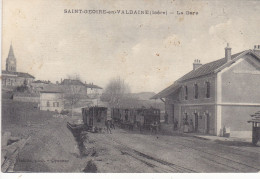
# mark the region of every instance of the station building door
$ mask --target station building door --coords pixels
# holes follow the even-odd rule
[[[210,117],[208,113],[206,113],[206,118],[205,123],[206,121],[205,128],[206,129],[205,132],[207,134],[209,134],[210,128]]]
[[[193,122],[195,122],[194,127],[194,131],[197,132],[198,132],[198,113],[194,113],[194,117],[195,121]]]

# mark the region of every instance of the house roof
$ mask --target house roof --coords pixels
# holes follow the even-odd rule
[[[221,58],[221,59],[211,62],[205,64],[201,66],[195,70],[193,70],[183,76],[177,80],[171,85],[160,92],[151,98],[152,99],[156,99],[165,97],[172,93],[181,87],[181,83],[185,81],[204,76],[216,73],[218,72],[218,69],[222,68],[220,67],[225,67],[226,64],[228,64],[225,58]],[[259,58],[259,56],[254,53],[254,52],[250,50],[245,50],[247,51],[244,51],[231,55],[231,59],[234,61],[238,56],[245,54],[249,52],[254,54],[255,55]]]
[[[215,72],[216,68],[217,69],[226,63],[226,59],[224,58],[211,62],[207,63],[198,68],[198,69],[190,71],[190,72],[181,77],[178,81],[184,81],[199,77],[203,76],[208,75]],[[246,51],[243,51],[232,55],[231,58],[232,59],[236,58],[238,56],[244,52]]]
[[[96,85],[92,84],[86,84],[84,85],[88,88],[91,88],[102,89],[102,88]]]
[[[23,97],[39,97],[39,94],[35,93],[23,92],[16,92],[15,91],[14,96]]]
[[[38,80],[36,81],[31,82],[34,83],[39,83],[50,84],[51,82],[50,81]]]
[[[79,80],[68,79],[64,79],[61,83],[61,85],[79,85],[84,86],[84,83],[83,83]]]
[[[178,82],[174,82],[174,83],[160,92],[152,97],[150,98],[152,99],[156,99],[161,98],[165,96],[167,96],[175,91],[181,87],[181,86]]]
[[[68,79],[64,79],[61,83],[61,85],[73,85],[84,86],[88,88],[91,88],[102,89],[102,88],[96,85],[92,84],[86,84],[82,82],[79,80]]]
[[[44,88],[38,91],[41,93],[63,93],[63,88],[61,86],[53,84],[49,84],[51,85],[47,85],[43,87]]]
[[[35,77],[27,73],[19,72],[15,72],[7,71],[3,70],[2,73],[4,75],[14,75],[19,77],[28,78],[33,78],[34,80]]]
[[[256,112],[255,114],[249,115],[251,116],[253,120],[260,120],[260,111]]]
[[[260,111],[259,111],[255,113],[256,114],[249,115],[253,118],[247,122],[253,122],[260,123]]]

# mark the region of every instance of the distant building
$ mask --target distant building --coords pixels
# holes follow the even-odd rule
[[[194,132],[215,135],[220,135],[224,129],[230,129],[230,136],[249,137],[251,134],[251,126],[247,122],[251,115],[260,110],[260,45],[258,45],[252,50],[247,50],[231,55],[231,49],[228,45],[225,49],[225,57],[221,59],[202,65],[199,60],[195,60],[193,64],[193,70],[176,81],[170,86],[154,96],[153,99],[162,99],[165,103],[166,110],[169,116],[169,120],[172,122],[177,120],[180,128],[182,128],[185,122],[193,123],[194,128]]]
[[[2,86],[5,87],[14,87],[19,86],[25,83],[29,85],[31,84],[35,77],[27,73],[19,72],[16,71],[16,58],[15,58],[12,45],[10,47],[8,56],[6,60],[6,70],[2,70]]]
[[[65,89],[73,86],[73,87],[77,89],[74,89],[80,92],[83,97],[84,95],[92,98],[93,97],[100,95],[101,93],[102,88],[98,86],[93,84],[94,83],[88,84],[86,82],[84,83],[77,79],[64,79],[63,81],[62,79],[60,85],[64,86]]]
[[[64,93],[62,89],[59,86],[55,85],[47,85],[41,90],[40,91],[40,110],[50,111],[54,111],[61,112],[64,108]]]
[[[102,88],[98,86],[93,84],[94,83],[88,83],[90,84],[85,83],[85,87],[87,88],[87,95],[91,98],[95,98],[101,95],[102,91]]]
[[[67,85],[80,86],[84,86],[84,83],[77,79],[65,79],[60,81],[62,82],[59,84],[63,85]]]
[[[36,80],[38,81],[34,81],[31,83],[31,87],[36,91],[40,91],[41,90],[46,86],[50,85],[51,83],[52,82],[48,81]]]

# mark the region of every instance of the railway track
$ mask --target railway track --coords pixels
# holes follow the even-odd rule
[[[181,166],[164,160],[144,153],[136,150],[128,146],[117,140],[116,140],[110,136],[104,135],[104,136],[109,138],[115,143],[118,145],[117,148],[121,153],[123,155],[127,155],[132,157],[137,160],[154,169],[155,172],[170,173],[197,173],[197,171],[190,169],[186,167]]]
[[[248,172],[248,168],[249,170],[253,169],[256,171],[260,171],[260,167],[256,166],[248,165],[250,164],[243,163],[239,161],[225,157],[214,153],[210,152],[207,150],[194,147],[194,145],[190,146],[190,145],[181,144],[183,143],[174,142],[175,145],[179,145],[185,148],[186,148],[200,152],[204,154],[202,157],[213,163],[227,167],[234,170],[242,172],[241,170],[245,171],[243,172]],[[186,138],[185,140],[187,140]]]
[[[174,140],[174,144],[172,141],[168,141],[174,145],[178,145],[185,149],[192,150],[198,153],[199,159],[214,166],[214,165],[218,168],[222,168],[228,171],[233,172],[259,172],[260,170],[259,159],[258,161],[259,155],[256,153],[251,154],[251,156],[249,154],[247,155],[244,150],[238,150],[234,149],[231,147],[223,146],[220,144],[213,144],[208,147],[203,147],[204,143],[196,143],[194,140],[190,139],[182,138],[179,140],[187,140],[188,143],[184,143]],[[159,159],[163,164],[168,166],[172,166],[172,168],[168,168],[168,172],[202,172],[195,169],[190,169],[186,167],[180,166],[170,162],[166,162],[165,160],[161,159]],[[137,155],[142,156],[142,154],[139,155],[137,150],[136,152],[135,149],[131,148],[130,149],[133,150],[134,154],[131,153],[132,157],[133,156]],[[224,150],[219,150],[219,151],[214,149],[214,145],[220,145],[217,147],[219,147]],[[121,145],[125,146],[123,143],[117,140],[117,141],[111,138],[111,140],[115,141]],[[154,161],[154,159],[153,158],[157,159],[158,158],[152,157],[150,161]],[[255,158],[251,158],[255,154],[256,154]],[[148,158],[145,155],[144,158]],[[229,154],[230,152],[230,157],[228,156]],[[129,149],[127,145],[126,147]]]
[[[230,168],[235,169],[239,171],[241,171],[241,169],[239,168],[248,169],[254,169],[258,171],[260,171],[260,168],[257,168],[254,166],[249,165],[232,159],[228,158],[215,154],[205,151],[201,150],[191,147],[183,145],[184,146],[193,150],[198,150],[196,151],[202,152],[209,155],[209,156],[213,156],[214,158],[211,157],[209,158],[208,159],[215,162],[216,163],[218,163]],[[202,157],[206,158],[205,156]],[[248,170],[244,170],[246,171]]]
[[[260,150],[256,151],[258,150],[254,150],[258,148],[259,150],[260,148],[259,147],[255,147],[250,150],[251,149],[247,150],[249,149],[246,150],[240,147],[232,146],[232,148],[234,148],[236,152],[242,152],[245,156],[245,152],[251,151],[249,152],[254,153],[257,155],[259,155],[260,154]],[[189,141],[194,142],[192,139],[184,138],[182,139]],[[222,144],[221,144],[217,144],[220,145],[226,148],[228,147],[230,147]],[[236,154],[239,155],[241,154]],[[250,157],[249,155],[248,157]]]
[[[178,145],[185,149],[192,150],[196,152],[192,152],[198,157],[198,161],[204,161],[210,165],[215,166],[220,169],[221,168],[226,169],[229,173],[229,171],[234,172],[259,172],[260,168],[258,164],[257,157],[250,162],[246,162],[246,160],[250,160],[250,157],[246,155],[243,155],[244,150],[236,150],[230,147],[223,146],[223,150],[218,150],[220,151],[214,149],[214,145],[208,144],[209,146],[203,148],[204,143],[196,142],[191,139],[182,137],[176,141],[172,142],[171,140],[168,141],[170,145]],[[131,147],[125,144],[125,142],[115,138],[113,136],[102,134],[103,138],[107,138],[115,144],[114,146],[122,155],[126,155],[144,164],[149,167],[151,167],[154,172],[175,173],[192,173],[201,172],[197,167],[193,167],[189,166],[190,168],[168,161],[157,156],[151,155],[146,152],[142,152]],[[181,142],[180,140],[186,140],[186,143]],[[231,157],[227,156],[230,152],[232,155]],[[218,147],[222,147],[222,145],[218,143]],[[71,128],[70,124],[67,128]]]

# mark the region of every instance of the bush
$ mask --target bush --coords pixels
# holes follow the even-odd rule
[[[15,91],[20,92],[24,92],[28,91],[29,87],[28,89],[28,86],[22,85],[20,86],[18,86],[15,90]]]
[[[87,162],[87,165],[83,171],[83,172],[88,173],[96,173],[97,171],[97,167],[95,163],[91,160]]]
[[[59,113],[63,115],[68,115],[69,113],[69,111],[67,110],[63,110]]]

